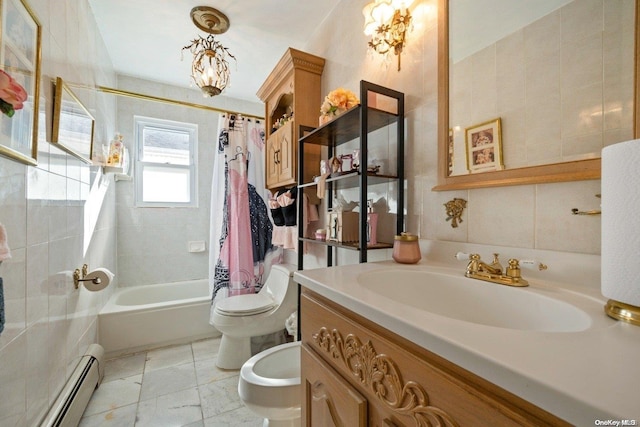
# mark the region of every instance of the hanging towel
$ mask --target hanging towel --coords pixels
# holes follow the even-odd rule
[[[316,184],[316,194],[319,199],[323,199],[325,195],[326,183],[326,179],[331,175],[330,171],[321,175],[318,180]]]
[[[268,201],[274,225],[277,226],[284,226],[285,223],[283,213],[277,199],[273,198]]]
[[[10,249],[8,245],[6,231],[4,225],[0,223],[0,262],[5,261],[3,260],[11,258]]]
[[[289,190],[276,197],[281,207],[283,216],[284,218],[285,226],[295,226],[297,223],[297,206],[296,202],[297,196],[297,187],[294,187]]]
[[[276,217],[273,217],[275,225],[273,229],[273,238],[272,243],[285,249],[292,249],[297,251],[298,231],[298,225],[296,219],[297,214],[295,210],[297,197],[297,189],[293,189],[279,192],[277,197],[271,200],[275,202],[271,206],[280,206],[282,211],[280,218],[283,218],[284,225],[280,225],[276,223]],[[319,221],[319,216],[317,206],[310,203],[307,195],[301,192],[302,196],[303,222],[303,236],[308,236],[308,225],[312,222]],[[305,242],[303,250],[307,254],[307,245]],[[274,212],[279,210],[278,209],[272,209],[272,217]]]

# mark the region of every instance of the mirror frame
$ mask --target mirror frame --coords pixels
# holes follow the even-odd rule
[[[592,159],[510,169],[472,174],[453,176],[448,176],[449,105],[449,0],[438,0],[438,178],[438,184],[431,190],[438,191],[517,185],[548,183],[599,179],[601,175],[601,158]],[[639,14],[640,0],[635,0],[635,25],[634,60],[635,68],[634,91],[633,132],[634,138],[638,138],[638,132],[640,121],[640,115],[639,82],[638,73],[640,69],[640,35]]]
[[[87,164],[93,164],[93,149],[95,126],[95,118],[71,90],[61,77],[56,77],[55,86],[52,133],[50,143]],[[75,147],[71,147],[68,141],[65,141],[61,134],[61,129],[63,129],[69,120],[65,110],[65,103],[71,104],[76,112],[82,114],[81,118],[91,121],[91,128],[90,132],[84,135],[84,140],[80,141],[82,151]]]

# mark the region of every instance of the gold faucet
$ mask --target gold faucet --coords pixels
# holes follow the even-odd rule
[[[466,277],[514,287],[525,287],[529,285],[527,280],[521,277],[521,271],[518,259],[509,259],[507,267],[504,272],[499,260],[499,254],[494,253],[494,258],[492,264],[487,264],[482,261],[479,254],[473,254],[469,255],[469,261],[465,275]]]

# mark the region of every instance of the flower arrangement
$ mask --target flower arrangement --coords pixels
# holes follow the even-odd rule
[[[15,110],[19,110],[23,108],[23,103],[27,98],[27,94],[24,88],[18,83],[8,74],[4,71],[0,69],[0,110],[9,117],[13,117]]]
[[[344,88],[339,88],[332,91],[325,97],[320,109],[321,116],[324,116],[332,118],[357,105],[361,102],[354,93]]]

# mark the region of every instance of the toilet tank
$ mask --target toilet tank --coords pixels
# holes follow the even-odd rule
[[[289,264],[275,264],[271,266],[271,270],[263,287],[260,293],[266,292],[276,303],[281,304],[286,296],[288,291],[292,294],[296,295],[297,284],[292,279],[293,274],[297,269],[295,265]]]

